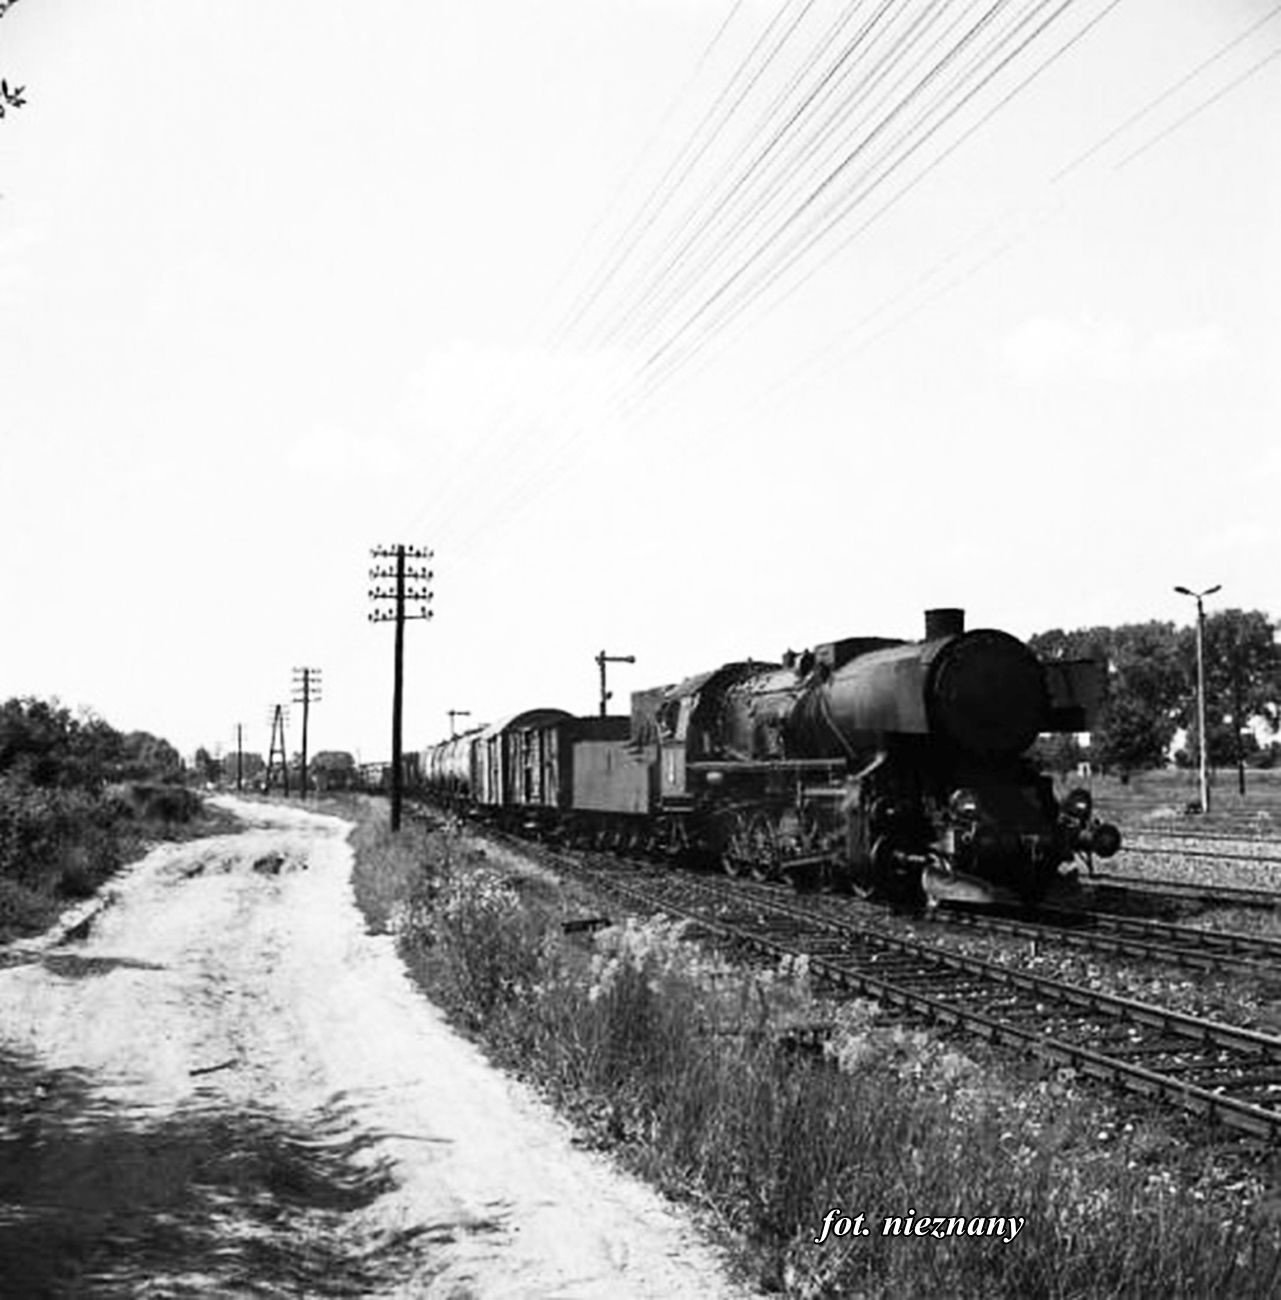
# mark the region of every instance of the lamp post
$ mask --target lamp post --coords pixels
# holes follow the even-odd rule
[[[1208,749],[1206,731],[1206,712],[1203,641],[1204,619],[1203,598],[1221,590],[1221,583],[1199,592],[1195,592],[1183,586],[1175,586],[1174,591],[1195,599],[1197,608],[1196,644],[1197,658],[1198,733],[1200,804],[1202,814],[1209,814],[1208,761]]]

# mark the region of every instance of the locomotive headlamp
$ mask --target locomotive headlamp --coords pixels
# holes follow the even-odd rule
[[[979,802],[977,794],[971,790],[962,788],[954,791],[949,800],[949,809],[954,818],[963,821],[977,821],[979,814]]]
[[[1083,823],[1090,819],[1093,809],[1092,796],[1089,791],[1079,787],[1070,792],[1064,800],[1063,809],[1064,813],[1073,820]]]

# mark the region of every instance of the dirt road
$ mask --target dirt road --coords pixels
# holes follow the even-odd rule
[[[366,935],[351,896],[345,822],[289,808],[227,801],[251,826],[244,833],[160,848],[118,880],[84,938],[31,942],[0,960],[0,1286],[2,1294],[540,1296],[730,1296],[712,1254],[655,1194],[572,1145],[567,1129],[527,1092],[492,1071],[409,985],[387,938]]]

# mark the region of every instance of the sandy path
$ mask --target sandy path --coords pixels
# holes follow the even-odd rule
[[[42,959],[0,970],[0,1048],[24,1048],[49,1067],[85,1070],[106,1099],[160,1117],[186,1105],[266,1108],[295,1120],[340,1109],[353,1132],[373,1137],[364,1158],[389,1160],[395,1188],[349,1217],[352,1242],[383,1242],[402,1229],[418,1234],[413,1279],[380,1292],[416,1296],[710,1297],[735,1294],[720,1275],[714,1255],[654,1192],[572,1145],[568,1129],[526,1090],[493,1071],[410,986],[387,938],[366,935],[351,894],[347,823],[289,808],[226,801],[253,826],[242,834],[159,848],[120,880],[86,940],[58,946],[28,945]],[[59,953],[97,960],[91,979],[59,974]],[[284,859],[277,875],[253,865],[271,854]]]

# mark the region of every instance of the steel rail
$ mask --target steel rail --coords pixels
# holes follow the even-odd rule
[[[1281,1138],[1281,1038],[1227,1025],[980,961],[834,920],[809,907],[788,904],[766,895],[766,887],[718,889],[687,875],[650,875],[640,884],[617,873],[561,859],[564,865],[596,886],[646,910],[679,916],[726,942],[778,958],[806,956],[812,973],[822,980],[939,1022],[963,1028],[994,1041],[1011,1043],[1147,1095],[1156,1096],[1261,1138]],[[1104,1018],[1105,1022],[1158,1031],[1153,1042],[1126,1041],[1115,1055],[1043,1031],[1047,1002]],[[996,984],[1014,995],[1001,1016],[948,1001],[938,982],[941,973],[964,978],[953,994],[960,999]],[[1162,1070],[1126,1057],[1173,1058]],[[1214,1049],[1216,1059],[1188,1059],[1191,1049]],[[887,956],[901,968],[893,971],[870,969]],[[1251,1100],[1228,1093],[1232,1087],[1248,1090]],[[1260,1092],[1277,1110],[1253,1100]],[[910,984],[930,980],[928,993]],[[1020,1015],[1039,1027],[1016,1023]],[[792,924],[779,934],[781,920]],[[772,914],[773,928],[762,913]]]
[[[1141,958],[1208,971],[1226,968],[1260,975],[1281,974],[1281,965],[1273,967],[1270,962],[1281,962],[1281,942],[1235,932],[1218,932],[1137,918],[1120,918],[1101,912],[1063,913],[1065,924],[1028,921],[944,907],[937,914],[940,923],[1107,954],[1112,956]]]
[[[1140,857],[1177,857],[1229,862],[1240,862],[1263,866],[1281,867],[1281,856],[1259,855],[1210,849],[1174,847],[1159,847],[1135,842],[1127,838],[1122,854]]]
[[[1185,839],[1193,842],[1216,843],[1232,842],[1269,845],[1281,848],[1281,828],[1270,825],[1266,827],[1251,823],[1241,824],[1238,830],[1225,823],[1214,829],[1199,829],[1177,826],[1160,828],[1152,823],[1134,824],[1120,809],[1110,813],[1104,806],[1095,810],[1114,821],[1120,828],[1128,843],[1131,837],[1144,838]]]
[[[1247,933],[1233,930],[1215,930],[1149,918],[1129,917],[1103,912],[1088,911],[1083,914],[1092,928],[1122,934],[1129,932],[1141,937],[1145,934],[1160,935],[1174,940],[1200,944],[1207,950],[1223,949],[1225,955],[1249,957],[1257,956],[1281,960],[1281,938]]]
[[[1162,878],[1161,879],[1097,872],[1080,877],[1082,886],[1123,889],[1127,891],[1148,894],[1156,893],[1199,900],[1207,904],[1270,908],[1281,907],[1281,892],[1271,890],[1229,885],[1213,885]]]

